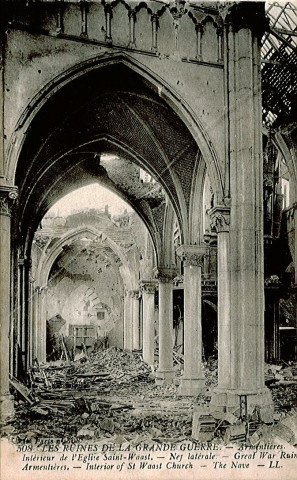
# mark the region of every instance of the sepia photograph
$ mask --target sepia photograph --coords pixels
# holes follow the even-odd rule
[[[297,438],[297,1],[71,0],[0,0],[0,409],[1,413],[0,472],[1,480],[296,480]]]

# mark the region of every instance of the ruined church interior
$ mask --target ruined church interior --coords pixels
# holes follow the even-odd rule
[[[16,444],[26,438],[55,437],[112,441],[116,443],[189,439],[204,442],[254,442],[282,425],[288,442],[297,443],[296,395],[297,391],[296,343],[297,179],[297,5],[293,2],[251,2],[92,0],[12,0],[1,4],[0,186],[1,364],[1,410],[2,434]]]

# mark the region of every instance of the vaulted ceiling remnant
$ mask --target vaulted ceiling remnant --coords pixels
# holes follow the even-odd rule
[[[40,111],[33,121],[21,154],[20,167],[16,174],[16,181],[19,186],[21,202],[20,207],[20,227],[22,231],[34,230],[49,207],[65,194],[84,184],[86,185],[95,181],[115,191],[139,213],[151,231],[158,230],[155,215],[150,212],[157,208],[159,217],[161,204],[165,202],[165,187],[166,194],[177,211],[180,220],[181,214],[177,207],[181,202],[189,206],[192,173],[197,159],[198,147],[185,125],[176,114],[146,81],[123,64],[119,63],[94,70],[74,80],[54,95]],[[143,182],[140,175],[140,169],[146,170],[155,179],[156,183]],[[36,211],[36,217],[32,223],[31,211]],[[157,231],[161,237],[163,231]]]

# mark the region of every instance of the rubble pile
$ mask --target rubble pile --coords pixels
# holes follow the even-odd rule
[[[190,440],[195,439],[194,430],[207,441],[215,438],[225,441],[245,441],[247,427],[251,436],[259,427],[261,419],[250,417],[248,426],[238,424],[238,417],[231,414],[221,414],[208,411],[212,389],[217,383],[217,359],[211,358],[203,364],[203,370],[206,380],[207,391],[195,397],[183,397],[178,394],[178,376],[176,383],[162,386],[156,385],[154,373],[138,353],[130,353],[114,347],[89,354],[84,352],[74,361],[58,361],[39,366],[36,361],[29,371],[29,382],[25,385],[11,377],[11,386],[16,398],[16,414],[3,426],[2,434],[15,443],[47,437],[73,441],[100,441],[104,439],[116,443],[120,437],[123,442],[155,441],[156,442]],[[272,392],[275,405],[275,422],[283,420],[296,403],[297,384],[296,365],[266,365],[265,381]],[[180,376],[182,372],[181,366],[177,364]]]
[[[276,413],[276,417],[281,418],[282,414],[286,413],[296,406],[297,392],[297,366],[293,361],[288,364],[283,361],[280,365],[266,364],[265,367],[265,383],[271,391]]]
[[[217,358],[211,357],[209,357],[207,361],[204,362],[202,366],[202,370],[205,376],[206,380],[205,382],[207,387],[213,387],[217,385],[218,381],[218,362]]]
[[[296,447],[297,445],[297,408],[293,408],[289,413],[284,415],[282,419],[278,422],[276,422],[272,425],[261,425],[253,435],[251,441],[252,439],[252,444],[256,445],[259,443],[265,443],[269,442],[277,444],[286,444],[287,446],[292,445]]]
[[[38,365],[36,361],[29,372],[30,381],[28,388],[12,377],[11,384],[17,395],[15,418],[4,427],[2,433],[17,443],[27,438],[53,437],[58,438],[91,439],[98,440],[123,435],[131,440],[141,435],[148,439],[163,441],[164,437],[173,437],[178,438],[185,435],[190,437],[193,405],[193,399],[178,399],[175,385],[156,386],[152,370],[142,359],[141,355],[127,352],[113,347],[112,348],[80,356],[79,360],[67,363],[63,361],[51,362],[45,365]]]
[[[292,362],[288,364],[282,361],[279,365],[265,364],[265,384],[271,390],[274,406],[274,416],[270,414],[269,409],[265,412],[255,407],[253,411],[248,411],[244,404],[239,406],[231,413],[216,412],[209,408],[209,402],[210,392],[217,382],[217,361],[213,359],[204,364],[203,368],[206,379],[206,385],[209,386],[209,391],[198,396],[197,401],[198,405],[194,408],[192,438],[201,441],[211,441],[221,439],[226,443],[244,443],[255,445],[262,441],[269,439],[279,438],[294,446],[297,442],[297,411],[296,407],[297,391],[297,365]]]

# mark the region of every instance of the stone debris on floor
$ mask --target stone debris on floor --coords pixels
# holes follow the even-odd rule
[[[265,365],[265,381],[272,391],[275,407],[274,424],[266,425],[255,410],[246,418],[240,419],[240,411],[226,413],[210,411],[209,404],[212,389],[217,383],[217,359],[211,358],[203,364],[203,371],[206,378],[207,391],[195,397],[183,397],[178,394],[178,381],[181,375],[181,363],[176,362],[177,380],[174,384],[160,386],[155,384],[155,377],[151,367],[146,364],[139,353],[132,353],[113,347],[86,355],[81,355],[77,361],[58,361],[40,365],[36,361],[29,370],[27,386],[11,377],[11,386],[16,398],[16,410],[14,418],[10,418],[2,427],[2,435],[15,444],[44,437],[67,440],[84,441],[88,440],[97,441],[107,440],[116,443],[119,438],[124,442],[164,442],[168,440],[178,442],[185,440],[200,442],[221,442],[226,443],[259,442],[263,436],[271,435],[270,429],[283,422],[288,417],[296,418],[296,364]],[[296,434],[287,431],[295,423],[291,420],[287,426],[279,427],[279,434],[283,434],[287,439],[296,440]]]

